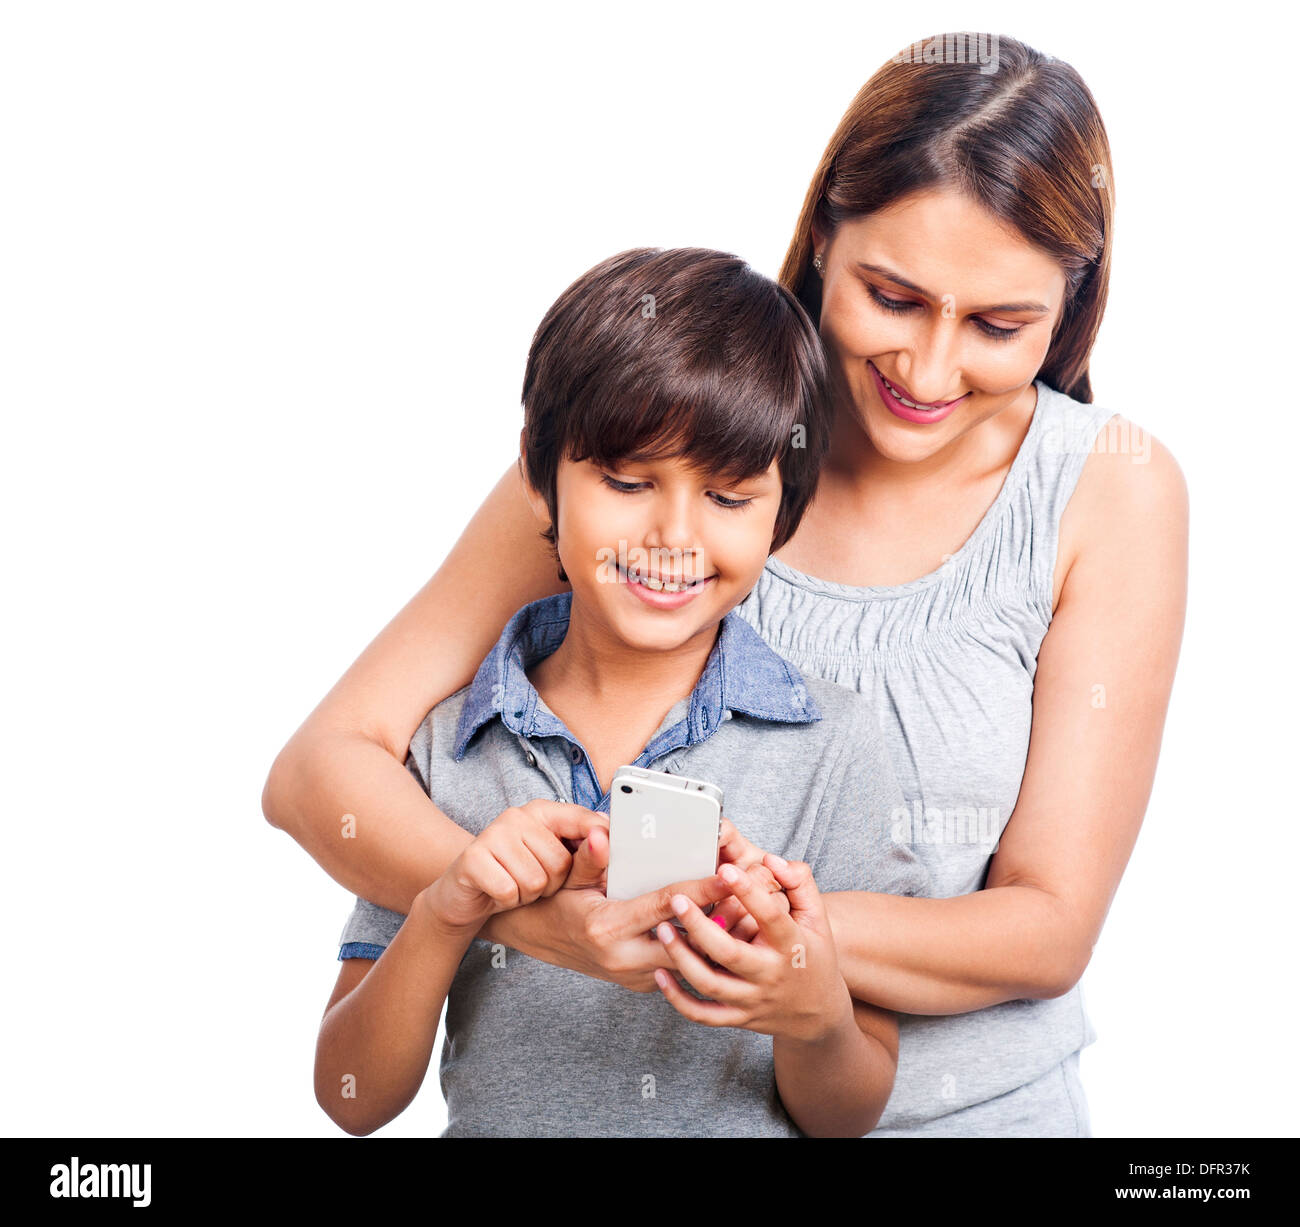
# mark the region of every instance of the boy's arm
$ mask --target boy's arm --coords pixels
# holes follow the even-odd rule
[[[888,838],[891,812],[904,801],[875,720],[865,700],[857,700],[845,720],[838,758],[823,793],[807,859],[820,893],[873,890],[922,894],[929,886],[928,873],[910,850]],[[848,1007],[823,1039],[810,1043],[774,1036],[774,1062],[779,1093],[787,1111],[804,1132],[817,1136],[863,1135],[876,1126],[892,1091],[897,1066],[899,1025],[893,1013],[853,998],[846,983],[844,993]]]
[[[773,1036],[773,1055],[777,1087],[783,1106],[800,1129],[810,1136],[859,1137],[871,1131],[878,1123],[893,1087],[897,1065],[898,1027],[893,1013],[850,999],[851,1010],[822,1040],[803,1042],[780,1036]]]
[[[315,1082],[316,1098],[329,1117],[349,1134],[368,1135],[400,1114],[418,1092],[428,1067],[443,1005],[458,967],[480,925],[457,926],[434,914],[423,892],[380,959],[346,958],[321,1025],[316,1051]]]
[[[414,1098],[427,1071],[441,1011],[458,968],[470,944],[490,916],[522,906],[562,889],[574,861],[564,841],[581,841],[608,820],[579,807],[536,801],[502,811],[432,885],[418,893],[407,918],[359,898],[343,934],[344,952],[357,943],[387,947],[372,967],[348,965],[367,960],[347,959],[319,1032],[315,1072],[316,1097],[327,1114],[350,1134],[366,1135],[396,1117]]]

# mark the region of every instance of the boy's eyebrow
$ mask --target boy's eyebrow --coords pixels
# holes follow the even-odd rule
[[[911,291],[925,298],[933,300],[939,297],[907,280],[886,267],[859,261],[856,265],[863,270],[873,272],[886,278],[903,288]],[[973,313],[990,312],[1031,312],[1045,315],[1051,309],[1035,300],[971,308]]]

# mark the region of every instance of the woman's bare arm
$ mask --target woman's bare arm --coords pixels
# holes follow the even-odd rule
[[[472,837],[441,812],[403,765],[411,736],[432,707],[469,683],[511,615],[527,602],[565,590],[525,495],[517,465],[511,466],[485,500],[438,571],[371,643],[305,720],[276,758],[264,787],[262,806],[269,823],[290,833],[343,887],[392,910],[407,914],[416,895],[441,875]]]
[[[1076,985],[1087,964],[1137,837],[1151,790],[1182,637],[1187,593],[1188,503],[1184,477],[1168,451],[1153,438],[1147,464],[1134,464],[1132,454],[1090,455],[1061,526],[1081,543],[1062,584],[1060,601],[1038,657],[1028,760],[1017,802],[989,869],[985,890],[954,898],[934,900],[847,893],[826,895],[843,973],[855,996],[889,1009],[920,1014],[953,1014],[1015,999],[1057,997]]]

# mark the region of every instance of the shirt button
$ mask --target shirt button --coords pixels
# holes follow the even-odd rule
[[[575,746],[571,750],[571,761],[575,764],[582,762],[583,755],[581,749]]]
[[[531,750],[526,752],[526,759],[530,767],[537,767],[537,759],[535,754]]]

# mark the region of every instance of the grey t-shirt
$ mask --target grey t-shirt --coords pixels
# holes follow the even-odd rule
[[[682,1018],[660,993],[639,993],[475,939],[451,984],[440,1073],[450,1119],[445,1136],[801,1136],[776,1095],[771,1037],[742,1029],[709,1027]],[[821,891],[863,890],[910,895],[928,894],[928,875],[906,844],[891,839],[891,822],[904,802],[869,703],[851,690],[795,671],[734,613],[727,618],[693,695],[674,705],[635,764],[710,781],[724,790],[723,813],[757,846],[792,860],[808,861]],[[406,765],[449,817],[477,835],[504,809],[538,797],[574,801],[574,779],[587,780],[585,753],[522,674],[562,636],[570,593],[527,605],[511,622],[472,684],[433,708],[412,739]],[[399,929],[404,916],[359,898],[341,936],[340,957],[378,957]],[[607,812],[608,794],[586,804]]]

